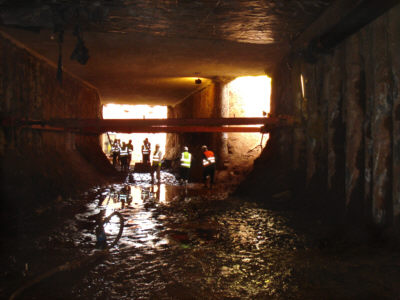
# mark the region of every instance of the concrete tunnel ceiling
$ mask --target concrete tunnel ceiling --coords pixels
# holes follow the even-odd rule
[[[57,38],[53,28],[64,29],[62,48],[64,69],[93,85],[98,89],[103,103],[114,102],[130,104],[150,104],[173,105],[204,86],[214,78],[230,78],[249,75],[263,75],[270,72],[281,56],[288,50],[288,45],[334,0],[284,1],[279,0],[237,1],[207,0],[199,1],[189,0],[155,1],[142,0],[132,1],[63,1],[59,0],[47,1],[0,1],[0,14],[1,30],[57,64],[59,54]],[[73,35],[73,30],[78,23],[84,44],[89,51],[89,60],[83,65],[69,58],[77,43],[77,37]],[[193,76],[204,78],[202,85],[195,85]]]

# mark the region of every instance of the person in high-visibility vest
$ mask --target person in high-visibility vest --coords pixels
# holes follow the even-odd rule
[[[144,141],[141,149],[142,153],[142,159],[144,164],[146,164],[150,165],[150,159],[151,149],[151,145],[147,138],[146,137]]]
[[[132,155],[134,148],[132,143],[132,139],[131,141],[130,139],[127,145],[129,153],[128,158],[128,170],[129,168],[131,163]]]
[[[126,172],[129,171],[128,161],[128,157],[130,153],[130,151],[126,143],[124,141],[120,151],[120,155],[121,169],[122,172]]]
[[[160,145],[158,144],[156,144],[154,153],[153,154],[153,158],[151,170],[151,174],[152,182],[154,182],[154,172],[156,172],[158,183],[160,183],[160,174],[162,159],[162,153],[160,150]]]
[[[210,179],[210,189],[214,183],[214,178],[216,166],[215,162],[216,162],[214,153],[208,149],[206,145],[203,145],[202,148],[203,156],[202,160],[203,168],[203,180],[206,187],[207,187],[207,181],[209,177]]]
[[[117,164],[118,159],[119,161],[120,150],[120,146],[118,145],[118,141],[116,140],[115,139],[111,149],[113,161],[113,166],[115,167]]]
[[[192,157],[191,153],[188,152],[188,147],[186,146],[183,147],[183,152],[181,153],[180,168],[180,180],[181,184],[183,183],[187,183],[189,178],[189,174],[191,165],[191,161]]]
[[[121,207],[122,209],[125,208],[125,205],[129,206],[131,204],[132,200],[131,192],[131,188],[130,186],[126,184],[120,191],[118,195],[118,198],[121,203]]]

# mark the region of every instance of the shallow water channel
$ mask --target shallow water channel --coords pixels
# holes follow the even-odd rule
[[[129,204],[119,201],[110,200],[110,190],[106,189],[89,205],[87,211],[76,216],[79,221],[83,222],[104,209],[107,216],[117,209],[125,219],[124,231],[117,245],[110,252],[110,257],[92,269],[88,275],[71,291],[76,298],[149,299],[218,299],[263,297],[286,293],[292,270],[286,263],[285,252],[295,250],[301,242],[301,237],[284,224],[284,219],[252,204],[224,200],[228,194],[226,190],[210,191],[197,184],[189,184],[186,192],[184,187],[172,184],[151,185],[145,175],[136,175],[136,184],[130,185],[132,200]],[[95,241],[92,230],[82,230],[76,237],[80,247],[90,249]],[[117,233],[120,223],[119,218],[114,218],[104,227],[108,237],[112,240]],[[121,190],[124,185],[115,185],[114,190]]]
[[[213,190],[204,189],[202,185],[191,183],[186,189],[178,184],[172,175],[163,172],[161,184],[152,185],[147,174],[134,174],[135,183],[122,183],[95,189],[87,193],[88,201],[86,207],[64,223],[45,239],[29,246],[37,248],[24,258],[33,271],[20,282],[25,282],[46,271],[66,262],[79,262],[102,251],[96,248],[96,218],[100,215],[108,216],[117,210],[124,218],[123,234],[114,247],[95,261],[81,265],[72,272],[58,272],[23,292],[16,298],[25,299],[394,299],[400,290],[400,256],[397,250],[368,245],[330,244],[321,238],[319,221],[299,217],[291,210],[271,209],[256,203],[228,197],[229,189],[220,186]],[[120,229],[120,219],[114,216],[104,227],[109,244],[115,237]],[[130,188],[129,197],[125,200],[119,196],[126,186]],[[3,279],[10,278],[11,271],[7,275],[2,274]]]

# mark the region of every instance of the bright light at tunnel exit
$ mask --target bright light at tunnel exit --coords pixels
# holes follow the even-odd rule
[[[243,117],[261,117],[264,110],[268,114],[270,110],[271,78],[267,76],[263,75],[264,76],[249,76],[239,77],[229,83],[230,88],[234,94],[238,97],[240,97],[245,104],[242,108],[243,110]]]
[[[229,117],[265,117],[270,111],[271,78],[265,75],[260,76],[251,76],[239,77],[225,85],[224,97],[228,97],[229,107]],[[261,135],[257,133],[229,133],[227,138],[235,138],[240,146],[236,145],[241,149],[236,152],[241,154],[235,160],[242,159],[241,153],[246,152],[246,151],[255,154],[260,152],[253,150],[257,149],[260,151],[265,147],[269,138],[269,134]],[[253,125],[247,125],[251,127]],[[248,157],[246,159],[248,162]]]
[[[167,106],[132,105],[110,104],[103,105],[103,118],[106,119],[165,119],[167,118]],[[107,137],[107,133],[102,135],[102,143],[103,151],[107,154],[109,154],[110,150],[108,135],[113,142],[116,139],[121,139],[121,145],[123,141],[127,143],[131,139],[134,146],[134,151],[133,151],[131,164],[141,161],[142,157],[141,150],[142,141],[147,137],[151,144],[153,152],[156,144],[160,145],[161,150],[165,155],[166,133],[130,133],[132,134],[123,133],[109,132]]]

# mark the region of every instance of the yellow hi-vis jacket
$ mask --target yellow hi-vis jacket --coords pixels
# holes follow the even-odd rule
[[[162,153],[159,149],[158,151],[153,153],[153,166],[161,166],[162,154]]]
[[[182,152],[181,161],[181,167],[190,168],[191,164],[191,154],[189,152],[185,151],[186,152]]]

